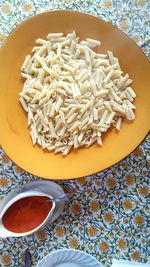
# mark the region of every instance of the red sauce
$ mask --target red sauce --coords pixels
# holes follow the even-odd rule
[[[34,196],[32,197],[26,197],[17,201],[9,207],[7,211],[5,213],[2,220],[5,227],[9,230],[13,232],[20,233],[27,232],[32,230],[39,226],[46,218],[52,207],[52,202],[50,201],[44,202],[44,201],[49,199],[48,197],[44,196]]]

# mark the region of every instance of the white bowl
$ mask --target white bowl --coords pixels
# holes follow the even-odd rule
[[[94,257],[90,255],[85,252],[79,250],[69,249],[63,249],[65,250],[60,250],[53,252],[45,257],[38,263],[36,267],[101,267],[101,265]]]
[[[34,191],[25,191],[27,192],[23,192],[17,195],[8,201],[6,205],[3,205],[3,207],[0,214],[0,237],[3,238],[9,237],[11,236],[16,237],[25,236],[33,233],[44,227],[47,223],[48,220],[52,217],[55,207],[55,203],[53,200],[52,196],[49,195],[42,192]],[[9,231],[4,225],[2,220],[5,213],[8,209],[13,204],[19,200],[20,200],[27,197],[32,197],[35,196],[44,196],[48,197],[51,201],[52,203],[52,207],[49,212],[45,219],[44,219],[42,223],[32,230],[25,232],[22,233]],[[5,200],[6,202],[6,199]]]
[[[23,233],[14,233],[10,231],[7,230],[4,226],[2,222],[2,218],[4,214],[10,205],[11,205],[16,201],[22,198],[29,196],[41,195],[50,197],[58,197],[64,193],[63,189],[60,186],[53,182],[47,181],[33,181],[35,182],[28,183],[18,188],[13,190],[6,196],[4,198],[0,204],[0,237],[2,238],[11,237],[9,236],[17,237],[29,235],[51,223],[55,220],[56,220],[59,215],[63,212],[65,201],[57,202],[53,203],[53,207],[44,221],[36,228],[29,232]]]

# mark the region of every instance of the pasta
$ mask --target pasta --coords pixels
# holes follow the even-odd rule
[[[134,111],[136,108],[133,103],[136,96],[135,91],[129,86],[132,82],[128,74],[123,75],[118,58],[114,57],[113,53],[109,51],[105,54],[96,53],[93,49],[101,44],[99,40],[95,40],[90,38],[80,41],[75,32],[65,35],[62,33],[49,33],[46,40],[39,38],[36,41],[36,45],[32,50],[31,55],[27,55],[21,68],[21,75],[25,80],[23,89],[19,96],[20,103],[28,115],[28,125],[33,145],[38,144],[44,149],[57,153],[61,153],[65,156],[69,153],[71,149],[76,149],[82,146],[88,147],[97,142],[98,145],[102,146],[102,133],[107,131],[113,125],[119,132],[124,116],[129,120],[134,120],[135,116]]]

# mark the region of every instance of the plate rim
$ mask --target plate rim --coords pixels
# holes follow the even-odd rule
[[[99,20],[106,23],[111,25],[114,28],[118,30],[119,30],[119,32],[133,43],[144,56],[144,57],[149,64],[149,61],[147,57],[144,53],[142,49],[137,43],[133,41],[133,39],[124,32],[110,22],[103,19],[93,14],[91,14],[84,12],[72,10],[67,10],[69,9],[65,10],[54,10],[46,11],[36,14],[32,14],[34,15],[30,16],[18,24],[10,33],[6,38],[4,41],[0,50],[0,57],[1,55],[1,54],[5,48],[5,46],[11,37],[13,33],[19,29],[22,25],[28,21],[32,20],[35,17],[39,17],[45,15],[43,14],[52,13],[72,13],[81,14],[85,15],[89,17],[93,17],[97,20]],[[149,129],[150,127],[148,126],[145,134],[140,142],[138,143],[134,149],[130,149],[132,150],[124,156],[119,159],[121,160],[117,160],[113,163],[105,168],[103,168],[100,170],[93,172],[88,172],[83,175],[77,176],[68,176],[68,175],[64,177],[56,175],[55,177],[48,177],[48,175],[44,174],[41,175],[34,172],[25,170],[21,165],[21,164],[18,165],[7,153],[7,149],[4,148],[3,144],[0,144],[3,150],[12,162],[18,166],[20,166],[22,170],[23,170],[28,173],[29,173],[34,176],[40,177],[49,181],[52,180],[66,180],[77,179],[83,177],[94,175],[103,171],[110,168],[116,164],[117,164],[128,157],[132,153],[142,144],[148,135],[150,130]]]
[[[65,252],[65,251],[78,253],[85,254],[83,255],[90,257],[94,262],[95,260],[95,264],[99,264],[99,267],[102,267],[99,261],[92,255],[86,252],[79,249],[64,248],[64,250],[62,247],[61,249],[57,249],[57,250],[51,252],[40,260],[37,264],[36,267],[40,267],[38,265],[42,263],[42,261],[46,259],[47,257],[51,256],[60,252]]]
[[[16,26],[9,34],[3,42],[1,47],[0,48],[0,55],[2,52],[2,50],[6,44],[9,38],[11,38],[12,33],[13,33],[23,24],[27,21],[32,20],[36,15],[36,17],[41,16],[48,13],[58,13],[56,12],[65,13],[69,13],[67,12],[73,13],[77,13],[94,17],[95,18],[109,24],[114,28],[120,31],[120,33],[126,36],[133,44],[137,46],[137,47],[143,54],[145,58],[148,62],[149,63],[148,57],[145,54],[142,48],[128,35],[122,30],[116,26],[111,22],[103,19],[93,14],[80,11],[74,10],[64,9],[66,10],[55,9],[57,10],[50,10],[42,12],[35,14],[32,15],[28,17],[24,20],[22,21],[18,24]]]

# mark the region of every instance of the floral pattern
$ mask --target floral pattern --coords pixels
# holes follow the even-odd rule
[[[51,225],[40,231],[27,237],[0,239],[0,266],[8,266],[12,267],[23,266],[25,249],[28,247],[32,255],[32,259],[33,267],[44,256],[57,249],[66,248],[80,249],[89,253],[95,257],[106,267],[110,267],[113,257],[137,261],[146,262],[150,260],[148,252],[148,239],[150,234],[149,223],[149,196],[150,192],[149,188],[150,148],[150,136],[147,136],[144,142],[132,153],[125,159],[106,170],[88,177],[66,181],[57,181],[70,196],[63,214]],[[0,0],[0,44],[2,44],[11,31],[23,20],[32,15],[49,10],[60,9],[70,9],[77,10],[95,15],[107,21],[111,21],[115,25],[130,36],[137,44],[141,46],[146,55],[150,56],[150,47],[148,43],[149,33],[149,1],[145,0],[126,0],[122,1],[104,0],[43,0]],[[28,182],[40,179],[25,172],[11,161],[2,149],[0,149],[0,200],[12,190],[17,187]]]

